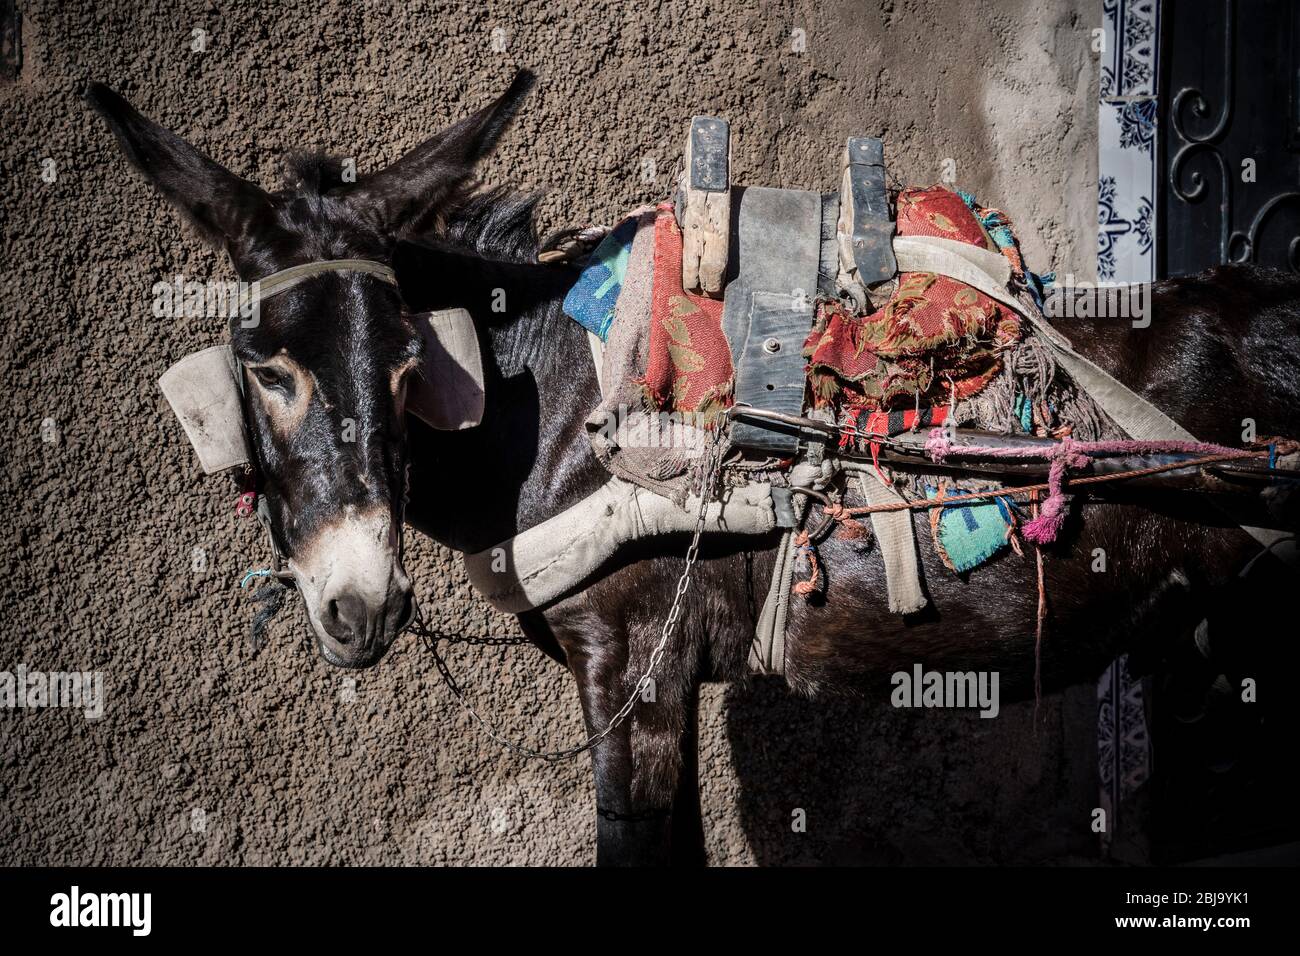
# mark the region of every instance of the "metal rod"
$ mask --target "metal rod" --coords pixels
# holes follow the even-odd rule
[[[875,460],[899,470],[954,475],[986,476],[991,480],[1029,482],[1046,477],[1051,469],[1048,461],[1009,460],[991,457],[963,456],[960,461],[933,462],[924,447],[929,435],[929,429],[905,432],[892,436],[879,435],[820,420],[741,405],[731,407],[728,415],[783,425],[837,441],[846,434],[879,446]],[[1286,469],[1269,469],[1251,460],[1177,469],[1155,475],[1129,478],[1116,485],[1094,485],[1088,493],[1107,497],[1128,490],[1166,488],[1245,497],[1256,493],[1263,488],[1300,481],[1300,472]],[[954,447],[973,446],[1020,449],[1027,448],[1041,449],[1045,454],[1059,444],[1055,439],[1024,435],[1009,435],[972,429],[953,429],[949,434]],[[1107,474],[1138,470],[1197,457],[1189,453],[1173,455],[1093,455],[1088,467],[1075,474]],[[872,462],[871,454],[842,448],[835,453],[841,458]]]
[[[843,433],[841,427],[835,424],[814,419],[756,408],[748,405],[736,404],[727,412],[731,418],[741,417],[763,421],[774,422],[796,428],[814,431],[837,438]]]

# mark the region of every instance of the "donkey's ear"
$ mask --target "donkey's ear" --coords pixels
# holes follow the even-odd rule
[[[394,247],[391,260],[402,301],[410,312],[425,312],[464,307],[478,311],[477,305],[486,306],[490,299],[491,289],[504,287],[508,280],[499,272],[505,264],[492,262],[476,255],[426,240],[399,240]]]
[[[144,117],[121,96],[103,84],[92,82],[84,94],[88,103],[109,125],[129,161],[212,243],[227,247],[246,237],[254,220],[270,209],[270,198],[262,189],[228,171],[175,134]]]
[[[469,178],[476,163],[491,152],[536,80],[531,71],[519,70],[504,94],[488,106],[421,143],[393,164],[359,181],[349,194],[349,202],[356,206],[377,213],[386,230],[394,236],[416,235],[427,228],[438,206]]]
[[[480,323],[488,324],[505,321],[554,300],[562,299],[578,278],[578,270],[572,266],[490,259],[440,239],[423,238],[418,240],[399,240],[392,249],[391,260],[401,297],[409,311],[418,312],[460,308],[468,309]]]

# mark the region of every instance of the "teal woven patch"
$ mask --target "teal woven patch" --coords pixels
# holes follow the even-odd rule
[[[569,315],[605,342],[614,317],[616,304],[621,288],[638,222],[637,218],[628,218],[621,223],[602,240],[574,286],[566,296],[562,308]]]
[[[982,564],[1007,545],[1012,522],[1009,506],[1001,499],[994,499],[986,503],[959,505],[938,509],[930,520],[936,549],[946,565],[959,573],[968,571]],[[937,489],[927,489],[927,497],[934,498],[937,494]]]

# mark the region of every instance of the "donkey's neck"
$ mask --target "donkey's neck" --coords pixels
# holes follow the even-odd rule
[[[479,260],[466,266],[474,275],[458,277],[457,287],[471,289],[462,302],[471,311],[480,333],[485,375],[485,409],[481,425],[458,432],[433,432],[418,423],[411,422],[411,485],[407,516],[413,526],[454,550],[471,553],[491,547],[557,514],[593,492],[607,477],[591,449],[583,421],[599,401],[599,391],[586,331],[562,312],[561,302],[578,275],[569,268]],[[505,322],[491,309],[502,306],[516,318]]]

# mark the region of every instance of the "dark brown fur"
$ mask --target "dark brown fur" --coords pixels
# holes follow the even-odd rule
[[[1198,622],[1251,622],[1259,634],[1271,630],[1270,616],[1251,618],[1270,582],[1286,572],[1271,558],[1248,589],[1235,574],[1260,547],[1226,515],[1194,499],[1157,496],[1128,505],[1095,503],[1076,508],[1059,544],[1045,551],[1046,588],[1050,610],[1042,656],[1042,683],[1047,690],[1093,677],[1122,650],[1149,667],[1185,649]],[[937,671],[999,671],[1004,700],[1032,694],[1038,592],[1034,559],[1008,554],[960,578],[946,569],[928,547],[929,531],[916,519],[930,607],[903,618],[886,610],[883,564],[871,546],[831,536],[818,547],[828,582],[824,599],[794,601],[787,639],[787,680],[800,693],[887,697],[892,673],[920,664]],[[1239,444],[1244,417],[1255,418],[1259,434],[1294,434],[1300,426],[1300,381],[1294,358],[1300,334],[1300,279],[1248,267],[1235,267],[1156,286],[1153,325],[1141,330],[1113,322],[1074,322],[1065,328],[1081,349],[1209,440]],[[743,679],[751,636],[774,560],[775,538],[711,540],[697,569],[680,626],[656,675],[657,698],[596,752],[597,805],[632,817],[663,810],[662,820],[598,820],[600,862],[664,862],[700,856],[693,753],[699,682]],[[583,590],[545,610],[522,616],[525,627],[544,646],[558,644],[579,685],[589,730],[602,729],[648,665],[681,570],[686,537],[642,542]],[[520,493],[502,487],[492,476],[514,459],[515,430],[456,436],[458,454],[482,467],[486,483],[457,493],[477,513],[510,515],[510,529],[529,528],[592,490],[605,476],[592,462],[581,422],[597,396],[581,328],[557,313],[542,333],[549,341],[524,377],[540,401],[529,409],[556,459],[531,469]],[[422,302],[425,277],[438,286],[440,252],[403,248],[397,258],[407,297]],[[410,517],[442,540],[461,539],[442,513],[426,516],[420,507]],[[460,541],[468,551],[487,547],[504,537],[502,526]],[[421,473],[432,502],[452,490],[428,473]],[[1107,572],[1091,571],[1094,548],[1107,554]],[[512,343],[488,336],[502,352]],[[493,282],[507,281],[492,266]],[[1206,401],[1207,393],[1232,400]]]

